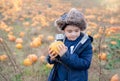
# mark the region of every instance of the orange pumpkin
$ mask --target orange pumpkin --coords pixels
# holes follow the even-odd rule
[[[35,38],[30,44],[31,47],[35,48],[40,46],[41,44],[41,39],[39,38]]]
[[[5,29],[6,32],[10,32],[11,30],[9,27]]]
[[[17,38],[16,41],[16,43],[23,43],[23,42],[22,38]]]
[[[25,60],[24,58],[23,64],[26,66],[31,66],[32,65],[32,61],[28,58],[26,58]]]
[[[110,81],[120,81],[120,79],[118,75],[119,74],[114,74],[116,75],[113,75]]]
[[[45,63],[46,61],[46,57],[43,55],[39,57],[40,62]]]
[[[13,35],[8,35],[8,39],[11,41],[15,41],[16,39],[17,38]]]
[[[9,35],[13,35],[13,32],[11,31],[7,34]]]
[[[23,24],[25,27],[30,25],[30,23],[28,22],[24,22]]]
[[[20,32],[19,35],[20,37],[24,37],[25,33],[24,32]]]
[[[41,33],[38,37],[41,39],[43,39],[44,35],[42,34]]]
[[[59,54],[58,45],[65,44],[61,41],[56,41],[52,43],[51,43],[49,47],[55,54]]]
[[[105,31],[105,33],[107,37],[111,36],[112,32],[110,31]]]
[[[98,58],[101,60],[107,60],[107,54],[105,53],[100,53],[99,55],[98,53]]]
[[[29,58],[33,63],[37,61],[38,59],[37,55],[33,54],[31,54],[26,57]]]
[[[100,47],[105,48],[109,47],[105,44],[104,44]]]
[[[0,56],[0,61],[6,61],[8,57],[8,56],[4,54]]]
[[[53,41],[54,39],[54,37],[49,35],[47,38],[48,41]]]
[[[23,48],[22,44],[18,43],[17,45],[16,43],[16,48],[21,49]]]
[[[116,45],[118,43],[116,41],[112,41],[110,42],[112,45]]]
[[[100,38],[100,34],[96,34],[92,37],[96,39],[99,38]]]

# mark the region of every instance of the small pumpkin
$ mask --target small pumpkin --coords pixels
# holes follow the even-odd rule
[[[39,58],[40,62],[45,63],[46,61],[46,57],[43,55],[42,54]]]
[[[107,54],[105,53],[100,53],[99,55],[98,53],[98,58],[101,60],[107,60]]]
[[[20,49],[24,48],[23,47],[21,43],[17,43],[19,44],[16,44],[16,48]]]
[[[112,45],[116,45],[118,43],[116,41],[112,41],[110,42]]]
[[[49,41],[53,41],[54,39],[54,37],[50,35],[47,37],[48,42]]]
[[[31,47],[35,48],[39,47],[42,43],[40,38],[35,38],[30,44]]]
[[[120,79],[118,75],[119,74],[114,74],[116,75],[113,75],[110,81],[120,81]]]
[[[28,58],[26,58],[25,60],[24,58],[23,64],[26,66],[31,66],[32,65],[32,61]]]
[[[37,55],[33,54],[31,54],[26,57],[29,58],[34,64],[38,59]]]
[[[8,39],[11,41],[15,41],[16,39],[17,38],[13,35],[8,35]]]
[[[0,56],[0,61],[6,61],[8,57],[6,54],[4,54]]]
[[[24,32],[20,32],[19,35],[20,37],[24,37],[25,33]]]
[[[49,45],[49,47],[55,54],[59,54],[58,45],[65,44],[61,41],[56,41],[52,43]]]
[[[21,43],[22,44],[23,43],[23,39],[21,38],[17,38],[16,41],[16,43]]]

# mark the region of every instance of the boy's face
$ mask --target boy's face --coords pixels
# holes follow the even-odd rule
[[[64,30],[64,32],[66,36],[68,39],[68,40],[72,40],[73,41],[77,39],[80,35],[80,28],[77,27],[72,25],[67,25],[67,26]]]

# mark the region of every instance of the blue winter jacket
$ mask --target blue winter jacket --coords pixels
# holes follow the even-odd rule
[[[84,34],[82,32],[79,37],[78,36],[77,40],[73,41],[70,41],[66,39],[64,42],[67,47],[68,47],[68,51],[61,57],[57,56],[59,57],[57,57],[60,62],[56,61],[54,61],[50,60],[50,58],[48,55],[47,59],[48,63],[53,64],[54,64],[54,66],[51,71],[49,76],[48,81],[88,81],[88,70],[90,66],[92,57],[92,44],[91,46],[92,38],[90,37],[86,40],[91,41],[90,43],[88,43],[87,47],[83,50],[81,51],[83,52],[78,53],[78,49],[79,50],[83,47],[81,46],[80,46],[81,48],[76,49],[71,55],[71,51],[70,47],[73,46],[77,46],[77,45],[82,38],[83,38]],[[78,46],[81,45],[80,43]]]

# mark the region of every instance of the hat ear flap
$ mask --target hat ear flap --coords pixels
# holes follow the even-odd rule
[[[64,28],[66,25],[66,23],[67,13],[64,13],[64,14],[60,16],[61,17],[56,20],[54,25],[60,29],[58,30],[64,30]]]
[[[65,19],[64,21],[62,18],[60,18],[56,20],[54,24],[55,26],[56,27],[57,27],[59,31],[62,30],[63,30],[63,29],[66,25]]]

